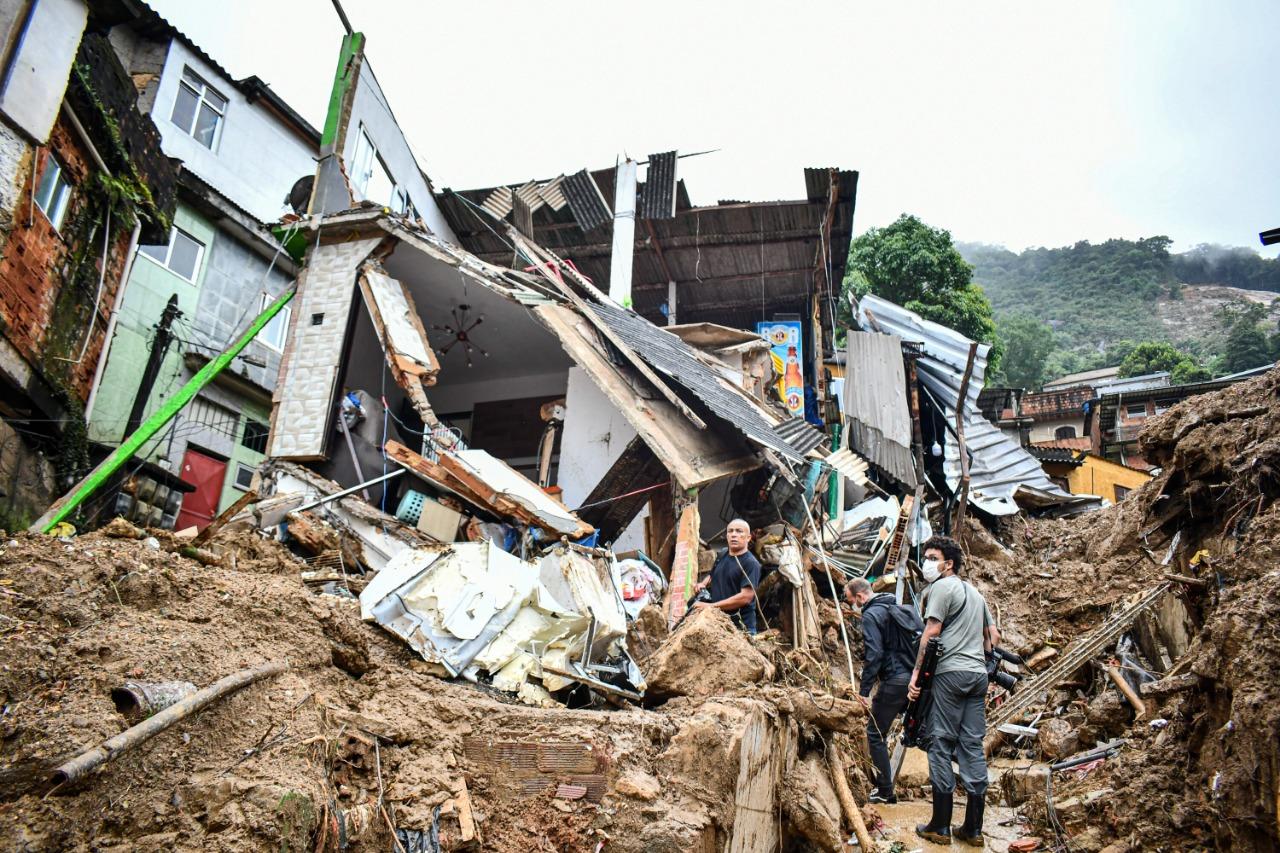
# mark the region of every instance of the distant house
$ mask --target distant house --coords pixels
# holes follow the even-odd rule
[[[1091,453],[1064,446],[1032,446],[1029,450],[1040,462],[1051,480],[1070,493],[1096,495],[1114,503],[1124,500],[1129,493],[1145,484],[1152,478],[1150,473],[1126,466],[1097,456]]]
[[[1139,454],[1137,440],[1148,419],[1162,413],[1187,398],[1218,390],[1271,369],[1270,365],[1209,381],[1189,384],[1104,393],[1091,402],[1085,432],[1090,440],[1090,453],[1132,468],[1149,470],[1152,466]]]
[[[1091,386],[1075,386],[1067,388],[1025,394],[1022,398],[1021,413],[1032,421],[1029,434],[1031,444],[1076,439],[1084,435],[1086,405],[1096,394]]]
[[[1042,392],[1053,392],[1082,387],[1088,387],[1099,393],[1104,390],[1120,391],[1169,386],[1171,374],[1167,371],[1156,372],[1130,377],[1119,377],[1119,366],[1117,366],[1070,374],[1045,383],[1042,387]]]

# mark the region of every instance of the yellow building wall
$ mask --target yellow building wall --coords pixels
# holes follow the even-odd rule
[[[1151,475],[1090,454],[1084,457],[1084,465],[1071,469],[1068,475],[1069,491],[1073,494],[1091,494],[1100,496],[1114,503],[1119,501],[1115,492],[1116,485],[1131,490],[1139,488],[1151,479]]]

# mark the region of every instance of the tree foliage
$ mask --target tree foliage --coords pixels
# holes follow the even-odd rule
[[[1173,263],[1175,273],[1180,281],[1195,284],[1218,284],[1247,289],[1280,292],[1280,258],[1265,259],[1252,249],[1208,244],[1200,244],[1190,251],[1174,256]]]
[[[1001,318],[997,325],[998,333],[1005,347],[1001,373],[994,381],[998,384],[1011,387],[1031,389],[1038,388],[1045,379],[1046,360],[1055,347],[1053,332],[1049,326],[1028,315],[1018,314]]]
[[[1160,341],[1147,341],[1136,345],[1119,364],[1119,376],[1123,378],[1159,372],[1172,372],[1186,362],[1192,367],[1196,366],[1194,360],[1168,342]]]
[[[998,337],[991,303],[981,287],[972,281],[973,270],[956,249],[948,231],[930,226],[914,216],[904,214],[888,227],[870,229],[851,243],[843,289],[846,302],[849,295],[860,297],[872,293],[915,312],[924,318],[947,326],[975,340],[993,344],[988,359],[988,373],[998,370],[1003,347]]]
[[[1173,341],[1154,306],[1158,300],[1181,298],[1184,283],[1213,283],[1280,292],[1280,259],[1264,259],[1251,249],[1202,246],[1181,255],[1171,255],[1169,238],[1160,236],[1135,241],[1115,239],[1096,244],[1085,242],[1057,249],[1037,248],[1015,253],[1001,247],[961,243],[957,248],[974,269],[994,307],[1002,339],[1010,336],[1004,330],[1014,315],[1032,316],[1052,329],[1053,346],[1043,359],[1042,378],[1046,380],[1069,373],[1122,364],[1142,342],[1170,342],[1183,358],[1168,360],[1173,374],[1173,381],[1193,381],[1234,371],[1229,366],[1256,360],[1264,350],[1268,355],[1259,365],[1280,356],[1280,329],[1272,329],[1265,321],[1267,313],[1263,306],[1226,308],[1219,324],[1208,323],[1186,338]],[[1011,345],[1004,366],[1006,376],[1035,376],[1040,352]],[[1241,313],[1251,316],[1252,323],[1237,329]],[[1234,334],[1230,359],[1227,355],[1228,342]]]

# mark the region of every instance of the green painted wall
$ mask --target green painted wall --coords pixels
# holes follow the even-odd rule
[[[173,328],[178,338],[188,337],[184,326],[196,321],[197,300],[215,230],[214,224],[181,203],[175,211],[174,224],[205,245],[194,282],[189,282],[139,251],[132,267],[124,300],[89,426],[90,439],[114,445],[122,440],[128,417],[149,352],[155,326],[170,296],[177,293],[179,309],[184,313]],[[183,346],[175,342],[168,350],[143,417],[152,413],[181,386]],[[163,431],[144,447],[143,454],[153,460],[163,457],[168,435]]]
[[[239,464],[244,464],[255,470],[265,457],[264,454],[252,450],[243,444],[243,439],[246,420],[254,420],[264,424],[270,424],[270,407],[247,399],[242,402],[241,416],[238,422],[235,444],[229,459],[224,487],[219,504],[219,512],[223,511],[245,492],[234,485]]]

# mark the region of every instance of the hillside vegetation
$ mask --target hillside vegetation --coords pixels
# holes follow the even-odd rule
[[[1249,249],[1202,246],[1184,254],[1170,254],[1170,238],[1158,236],[1135,241],[1116,239],[1096,244],[1083,241],[1069,247],[1028,249],[1018,254],[999,246],[957,243],[960,254],[974,267],[973,281],[981,286],[993,307],[1005,355],[1000,381],[1032,389],[1047,379],[1070,372],[1123,364],[1131,373],[1149,365],[1174,370],[1177,379],[1188,382],[1258,366],[1274,359],[1280,343],[1270,293],[1280,291],[1280,259],[1265,259]],[[1269,292],[1257,300],[1230,287]],[[1201,285],[1211,285],[1212,298],[1201,298]],[[1142,343],[1165,344],[1145,347],[1130,357]]]

